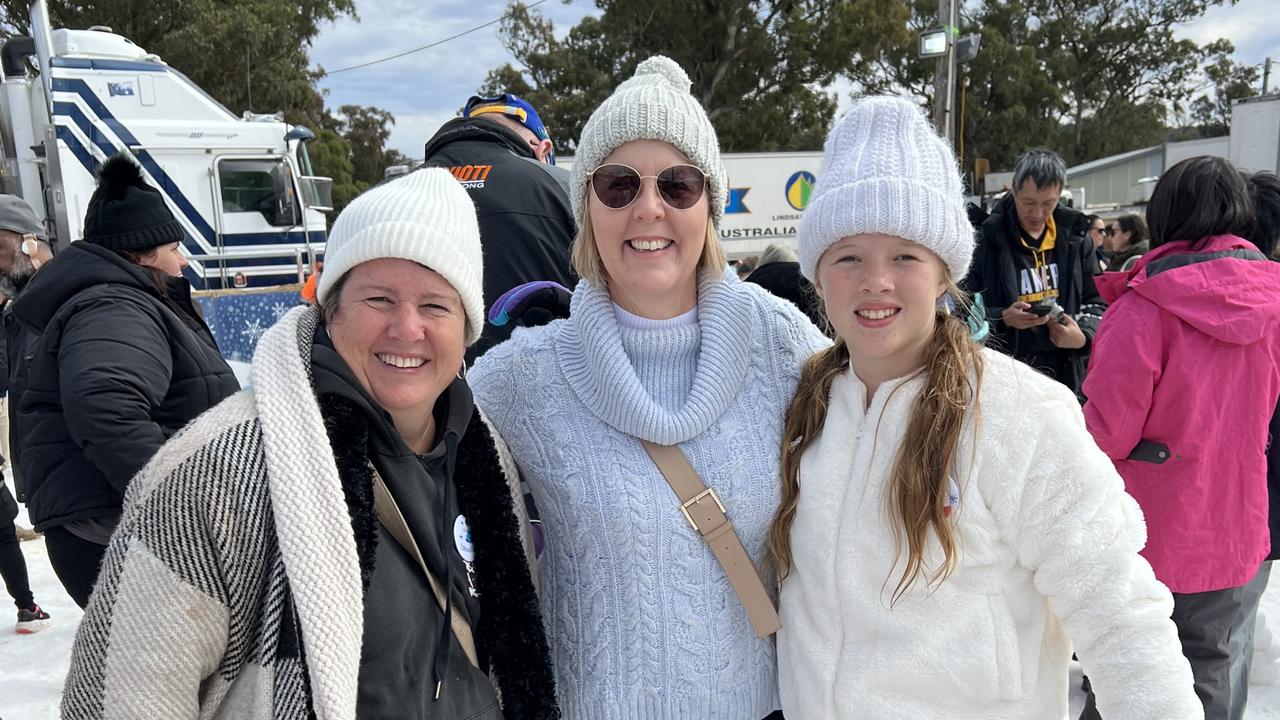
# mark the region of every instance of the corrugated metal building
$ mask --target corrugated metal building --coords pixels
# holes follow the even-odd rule
[[[1266,170],[1276,172],[1280,167],[1280,96],[1275,94],[1237,101],[1233,107],[1231,133],[1226,136],[1162,144],[1130,151],[1068,168],[1066,191],[1074,208],[1094,208],[1105,212],[1142,205],[1148,201],[1157,180],[1166,169],[1185,159],[1200,155],[1212,155],[1230,159],[1237,167],[1247,171]],[[985,182],[986,193],[1011,189],[1012,172],[988,173]]]

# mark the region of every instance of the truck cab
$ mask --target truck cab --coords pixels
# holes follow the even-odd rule
[[[43,0],[32,4],[32,37],[13,37],[0,48],[0,191],[22,196],[44,220],[55,248],[81,238],[84,213],[96,185],[95,170],[109,155],[126,154],[139,164],[147,181],[159,189],[185,232],[182,248],[190,263],[186,276],[197,291],[272,286],[301,282],[323,251],[332,180],[313,175],[305,144],[315,136],[307,128],[287,125],[279,114],[236,116],[179,71],[108,28],[50,30]]]

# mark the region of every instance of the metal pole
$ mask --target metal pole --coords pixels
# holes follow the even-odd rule
[[[1264,96],[1268,94],[1269,78],[1271,70],[1272,61],[1269,57],[1264,60],[1264,68],[1262,84],[1262,95]]]
[[[954,148],[955,132],[954,103],[956,91],[956,77],[957,73],[956,52],[956,38],[955,25],[958,15],[957,0],[949,0],[946,24],[947,53],[945,57],[947,73],[947,81],[945,105],[945,137]]]
[[[948,81],[947,77],[950,53],[937,58],[934,85],[933,120],[936,131],[941,135],[946,135],[946,118],[947,108],[945,103]],[[938,23],[945,28],[948,23],[948,15],[950,8],[950,0],[939,0]]]

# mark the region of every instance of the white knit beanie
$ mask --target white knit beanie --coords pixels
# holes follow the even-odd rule
[[[571,173],[570,198],[578,227],[584,227],[588,176],[619,146],[635,140],[656,140],[668,143],[678,149],[708,176],[710,209],[714,222],[718,227],[726,202],[728,185],[716,133],[704,109],[690,93],[691,81],[683,69],[668,57],[656,55],[640,63],[632,77],[621,84],[591,115],[584,127],[576,149]]]
[[[482,291],[482,251],[474,204],[459,182],[443,167],[419,170],[368,191],[356,198],[341,213],[328,234],[323,271],[317,287],[317,298],[322,304],[328,292],[341,277],[361,263],[382,258],[397,258],[414,261],[442,275],[460,295],[466,314],[466,344],[470,345],[477,340],[484,327],[484,305]]]
[[[823,253],[843,237],[866,233],[891,235],[914,241],[932,250],[944,261],[956,283],[966,276],[975,244],[974,231],[965,212],[963,190],[956,160],[948,144],[936,133],[916,104],[904,98],[882,96],[858,99],[833,128],[826,141],[820,173],[797,231],[801,270],[808,279],[816,281],[817,265]]]

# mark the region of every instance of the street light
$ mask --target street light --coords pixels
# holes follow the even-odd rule
[[[948,52],[948,32],[945,28],[939,27],[924,31],[919,34],[919,57],[926,58],[941,57]]]

